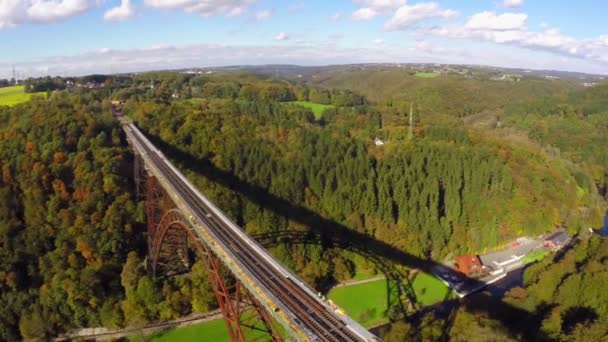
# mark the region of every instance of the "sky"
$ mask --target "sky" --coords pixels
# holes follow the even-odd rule
[[[0,78],[12,78],[13,66],[18,77],[61,76],[245,64],[281,64],[320,65],[358,63],[434,63],[477,64],[494,66],[575,71],[608,74],[608,0],[557,1],[553,0],[462,0],[424,1],[402,0],[314,0],[307,1],[251,0],[0,0]]]

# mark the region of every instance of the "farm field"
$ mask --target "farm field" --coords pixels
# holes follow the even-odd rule
[[[8,87],[0,88],[0,105],[12,106],[21,103],[29,101],[34,93],[24,93],[25,86],[14,86]]]
[[[301,106],[308,108],[312,110],[315,116],[316,121],[317,120],[321,119],[325,110],[330,108],[334,108],[334,106],[315,103],[307,101],[293,101],[289,102],[286,103],[288,103]]]
[[[440,75],[439,73],[429,72],[418,72],[414,75],[417,77],[424,78],[432,78],[436,77]]]

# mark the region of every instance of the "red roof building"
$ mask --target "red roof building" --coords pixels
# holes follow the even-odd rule
[[[467,276],[475,275],[482,272],[482,263],[477,255],[466,255],[464,256],[456,257],[454,267],[455,265],[456,270],[462,273]]]

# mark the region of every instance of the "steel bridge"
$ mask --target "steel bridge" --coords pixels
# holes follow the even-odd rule
[[[232,341],[247,341],[249,328],[263,326],[265,340],[280,341],[284,339],[302,341],[381,341],[345,314],[341,309],[323,299],[249,236],[190,182],[146,137],[133,123],[114,109],[114,114],[119,118],[134,155],[134,176],[138,195],[145,196],[148,228],[149,270],[154,276],[162,274],[166,276],[187,270],[190,266],[189,251],[194,250],[206,263],[210,280]],[[276,323],[283,327],[283,334],[277,328]]]

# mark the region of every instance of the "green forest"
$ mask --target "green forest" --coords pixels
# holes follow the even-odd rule
[[[574,84],[530,77],[516,84],[450,75],[425,78],[400,73],[343,74],[317,82],[290,82],[247,73],[192,75],[166,72],[122,77],[92,76],[83,81],[104,84],[104,89],[75,89],[64,86],[60,79],[29,80],[25,89],[50,92],[48,98],[36,97],[28,103],[0,108],[0,166],[3,174],[0,180],[0,340],[46,339],[76,328],[137,326],[213,309],[217,306],[202,263],[196,263],[188,274],[154,279],[146,274],[145,202],[134,197],[132,156],[117,120],[111,116],[110,99],[124,102],[123,110],[148,136],[208,196],[251,235],[267,245],[272,253],[311,286],[323,291],[360,273],[383,272],[374,261],[351,246],[357,241],[348,241],[344,249],[326,241],[343,240],[377,241],[384,250],[394,250],[419,260],[441,260],[449,255],[484,252],[521,236],[536,236],[562,226],[573,234],[601,227],[606,208],[608,181],[608,102],[608,86],[602,85],[586,89]],[[606,241],[594,238],[582,242],[554,263],[545,260],[527,269],[524,287],[511,290],[504,301],[513,311],[525,310],[539,329],[501,323],[465,305],[456,308],[451,322],[430,314],[383,329],[386,341],[401,341],[406,337],[431,341],[447,334],[455,341],[472,341],[472,331],[517,339],[541,336],[556,340],[580,340],[588,336],[606,336],[600,320],[605,317],[608,294],[588,290],[591,282],[605,281],[606,270]],[[415,266],[386,255],[377,255],[403,270]],[[325,105],[321,116],[296,101]],[[570,322],[573,310],[583,310],[585,320]],[[566,301],[574,291],[589,291]],[[374,139],[381,139],[385,144],[377,147]],[[407,115],[413,110],[412,127]],[[466,331],[472,321],[476,329]]]

